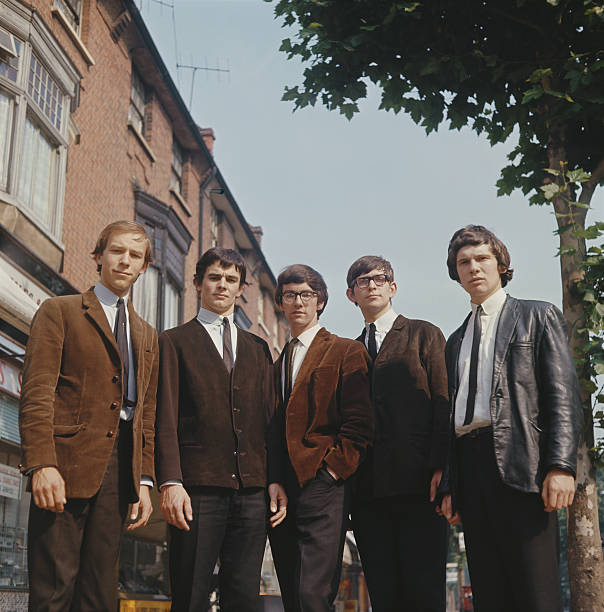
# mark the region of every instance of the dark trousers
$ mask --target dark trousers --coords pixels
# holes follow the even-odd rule
[[[189,532],[170,526],[170,574],[172,594],[172,612],[204,612],[208,609],[213,573],[216,562],[220,558],[219,586],[220,592],[220,607],[222,612],[258,612],[261,604],[259,594],[261,570],[266,541],[266,491],[262,488],[236,490],[217,487],[194,487],[187,491],[191,498],[193,517]]]
[[[127,515],[128,505],[134,494],[131,471],[132,461],[132,423],[122,423],[99,491],[91,498],[81,499],[73,498],[68,500],[62,513],[56,513],[38,508],[32,500],[30,508],[28,530],[29,612],[102,612],[115,610],[117,603],[117,566],[122,530]]]
[[[399,497],[353,501],[351,514],[354,533],[365,575],[373,612],[445,612],[445,585],[448,542],[448,522],[437,515],[433,504],[427,501],[417,501],[403,500]]]
[[[559,532],[556,512],[546,513],[539,494],[521,492],[506,485],[502,482],[495,460],[492,432],[486,432],[476,437],[464,436],[457,441],[460,478],[459,510],[462,517],[475,611],[480,612],[562,612],[562,604],[558,570],[559,556]]]
[[[286,479],[286,488],[289,498],[287,516],[283,523],[269,532],[272,552],[279,581],[285,612],[328,612],[334,610],[334,602],[339,586],[349,504],[348,485],[343,481],[335,481],[324,468],[320,469],[315,478],[301,489],[292,477],[290,467],[290,475]]]

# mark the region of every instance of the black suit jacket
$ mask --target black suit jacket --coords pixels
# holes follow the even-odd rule
[[[551,468],[561,468],[575,475],[578,443],[583,424],[583,419],[578,381],[567,338],[566,322],[562,314],[554,305],[545,302],[521,300],[508,296],[502,308],[496,334],[490,407],[496,463],[503,482],[516,489],[526,492],[540,492],[543,479]],[[458,357],[469,316],[447,341],[446,358],[449,377],[449,390],[452,404],[451,435],[455,441],[454,416],[455,399],[458,387]],[[454,466],[454,452],[451,457]]]
[[[156,469],[159,485],[168,480],[181,480],[185,486],[211,486],[239,488],[239,479],[244,487],[266,486],[267,480],[267,455],[269,464],[268,481],[280,480],[281,447],[278,427],[274,421],[274,407],[272,361],[268,347],[263,339],[238,328],[236,360],[230,375],[210,336],[196,318],[180,326],[163,332],[160,336],[160,365],[156,425]]]
[[[399,314],[384,340],[371,370],[372,398],[375,417],[375,441],[366,461],[360,468],[355,489],[359,497],[373,497],[406,496],[427,499],[429,495],[429,485],[434,470],[445,467],[448,448],[449,410],[447,391],[447,379],[444,354],[445,340],[439,328],[426,321],[409,319]],[[364,343],[364,333],[357,339]]]

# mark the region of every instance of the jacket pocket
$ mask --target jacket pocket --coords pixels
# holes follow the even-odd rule
[[[81,423],[80,424],[70,425],[54,425],[53,432],[54,437],[64,437],[66,438],[75,436],[77,433],[85,428],[85,424]]]

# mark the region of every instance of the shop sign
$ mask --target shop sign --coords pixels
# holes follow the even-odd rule
[[[0,388],[8,393],[18,397],[21,393],[22,374],[20,369],[11,363],[0,360]]]
[[[44,290],[34,281],[12,265],[5,259],[0,256],[0,269],[7,274],[14,286],[23,296],[30,303],[36,308],[47,298],[52,297],[52,293]]]
[[[13,499],[19,499],[20,495],[21,475],[18,469],[16,468],[0,464],[0,496],[7,497]]]

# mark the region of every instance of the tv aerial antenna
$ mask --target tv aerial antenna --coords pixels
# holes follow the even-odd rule
[[[216,73],[219,78],[222,73],[230,74],[230,69],[227,62],[227,68],[222,68],[218,62],[216,66],[207,66],[207,61],[204,66],[191,64],[182,64],[178,63],[176,64],[177,70],[182,69],[186,69],[191,70],[191,80],[189,101],[188,110],[191,110],[194,92],[195,82],[197,71],[203,71],[207,73],[211,72]]]

